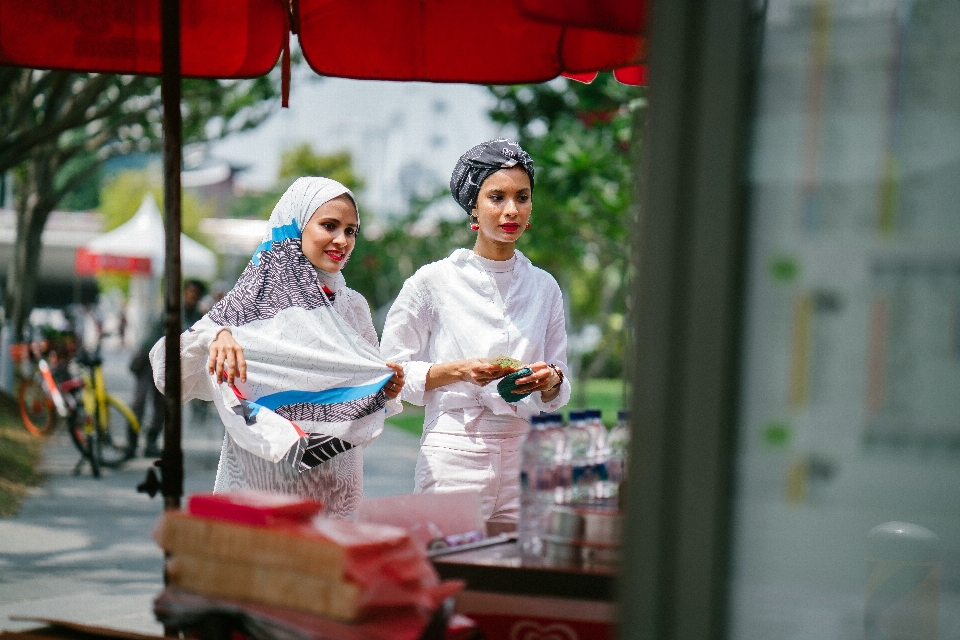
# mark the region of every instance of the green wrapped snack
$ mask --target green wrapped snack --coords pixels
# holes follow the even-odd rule
[[[523,368],[523,363],[519,360],[504,355],[500,355],[489,362],[505,369],[517,370]]]
[[[514,393],[514,389],[517,387],[516,380],[532,374],[532,369],[525,367],[517,371],[510,374],[501,379],[497,386],[498,393],[504,400],[510,403],[515,403],[529,395],[529,393]]]

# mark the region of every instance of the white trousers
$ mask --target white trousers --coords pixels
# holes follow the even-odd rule
[[[450,427],[456,425],[448,413],[432,424],[425,427],[415,473],[415,491],[419,493],[462,491],[466,489],[477,491],[480,495],[481,517],[486,523],[516,523],[519,517],[520,499],[520,449],[528,424],[522,420],[513,420],[506,431],[501,430],[495,435],[487,432],[480,435],[469,428],[463,433],[451,433]]]

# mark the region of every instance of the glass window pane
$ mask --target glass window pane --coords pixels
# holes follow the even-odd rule
[[[732,573],[731,638],[763,640],[960,637],[960,2],[953,0],[773,0],[768,7],[751,150],[751,241]]]

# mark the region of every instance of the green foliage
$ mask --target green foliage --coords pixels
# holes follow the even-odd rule
[[[100,211],[104,216],[105,230],[114,229],[130,219],[137,210],[147,193],[152,193],[155,197],[162,214],[163,210],[163,190],[160,176],[155,172],[147,170],[130,170],[117,173],[108,180],[100,192]],[[183,233],[201,243],[209,244],[209,241],[199,228],[202,219],[212,215],[212,207],[197,199],[193,194],[186,192],[182,195],[181,223]]]
[[[353,170],[351,154],[347,151],[342,151],[331,154],[317,154],[308,143],[303,143],[282,152],[278,184],[274,188],[262,193],[248,193],[234,199],[230,206],[231,216],[238,218],[268,218],[273,208],[288,186],[300,177],[319,176],[330,178],[338,181],[357,193],[363,188],[363,183]]]
[[[468,228],[465,216],[463,221],[441,221],[425,235],[420,222],[425,210],[439,199],[449,197],[449,191],[442,190],[427,198],[415,199],[411,204],[411,210],[407,215],[389,222],[378,237],[372,239],[361,222],[361,232],[349,262],[344,268],[343,273],[350,286],[364,295],[373,309],[378,309],[391,303],[399,292],[405,280],[422,266],[446,257],[455,247],[472,246],[475,236]]]
[[[163,192],[160,175],[155,171],[145,170],[130,170],[119,172],[106,181],[99,194],[100,210],[104,217],[104,229],[109,231],[128,221],[138,209],[147,193],[152,193],[163,216]],[[212,244],[209,238],[200,231],[200,223],[203,218],[212,215],[212,207],[185,191],[182,195],[181,220],[182,233],[212,248]],[[129,289],[129,275],[105,272],[96,277],[101,289],[105,291],[115,287],[126,293]]]
[[[91,174],[89,178],[83,180],[70,191],[66,191],[58,206],[58,209],[68,211],[90,211],[98,208],[100,204],[99,193],[104,174],[102,163],[98,164]],[[84,162],[81,160],[66,167],[61,171],[65,174],[61,180],[65,181],[70,180],[71,172],[82,170]]]
[[[553,273],[570,298],[571,321],[575,330],[594,323],[602,332],[601,344],[593,353],[584,354],[579,366],[581,379],[602,375],[620,375],[625,339],[623,318],[627,311],[627,283],[630,271],[630,233],[632,226],[634,160],[638,146],[632,139],[638,112],[644,105],[644,89],[621,84],[605,72],[589,85],[563,80],[538,85],[490,87],[498,102],[491,113],[494,120],[517,130],[519,144],[532,155],[536,168],[532,228],[519,239],[517,247],[537,265]]]
[[[14,399],[0,392],[0,517],[16,515],[22,500],[26,495],[30,487],[38,483],[40,479],[37,469],[43,441],[29,434],[20,419]]]
[[[602,331],[599,346],[590,353],[569,355],[581,381],[599,376],[616,377],[622,375],[630,252],[635,147],[632,137],[644,99],[644,89],[619,84],[611,74],[603,74],[590,86],[561,80],[539,85],[490,87],[497,101],[491,115],[495,121],[517,132],[518,141],[533,157],[536,167],[532,228],[519,239],[517,247],[537,265],[553,273],[570,301],[570,319],[575,332],[587,325],[596,325]],[[344,273],[350,286],[363,293],[375,310],[390,303],[410,275],[421,266],[446,256],[456,247],[473,246],[475,236],[468,227],[466,218],[426,226],[421,219],[425,210],[438,199],[451,197],[445,188],[431,197],[414,202],[409,215],[392,221],[373,239],[365,234],[362,225],[360,238]],[[579,394],[573,402],[584,403],[587,386],[578,384]]]
[[[352,159],[349,151],[342,151],[327,155],[315,153],[307,142],[282,152],[280,168],[280,180],[287,186],[298,178],[308,176],[323,176],[337,181],[354,191],[360,191],[363,187],[363,182],[355,173],[352,166]]]

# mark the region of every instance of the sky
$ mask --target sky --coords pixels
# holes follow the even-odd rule
[[[238,175],[237,182],[243,188],[258,190],[271,187],[277,176],[281,151],[307,141],[316,152],[329,153],[346,149],[351,152],[355,169],[367,184],[360,198],[367,207],[386,216],[404,211],[411,195],[445,184],[459,156],[475,144],[499,135],[499,127],[486,116],[494,102],[486,87],[472,85],[365,81],[320,77],[305,68],[298,68],[293,78],[289,109],[280,109],[258,128],[215,143],[210,150],[211,157],[249,168]]]

